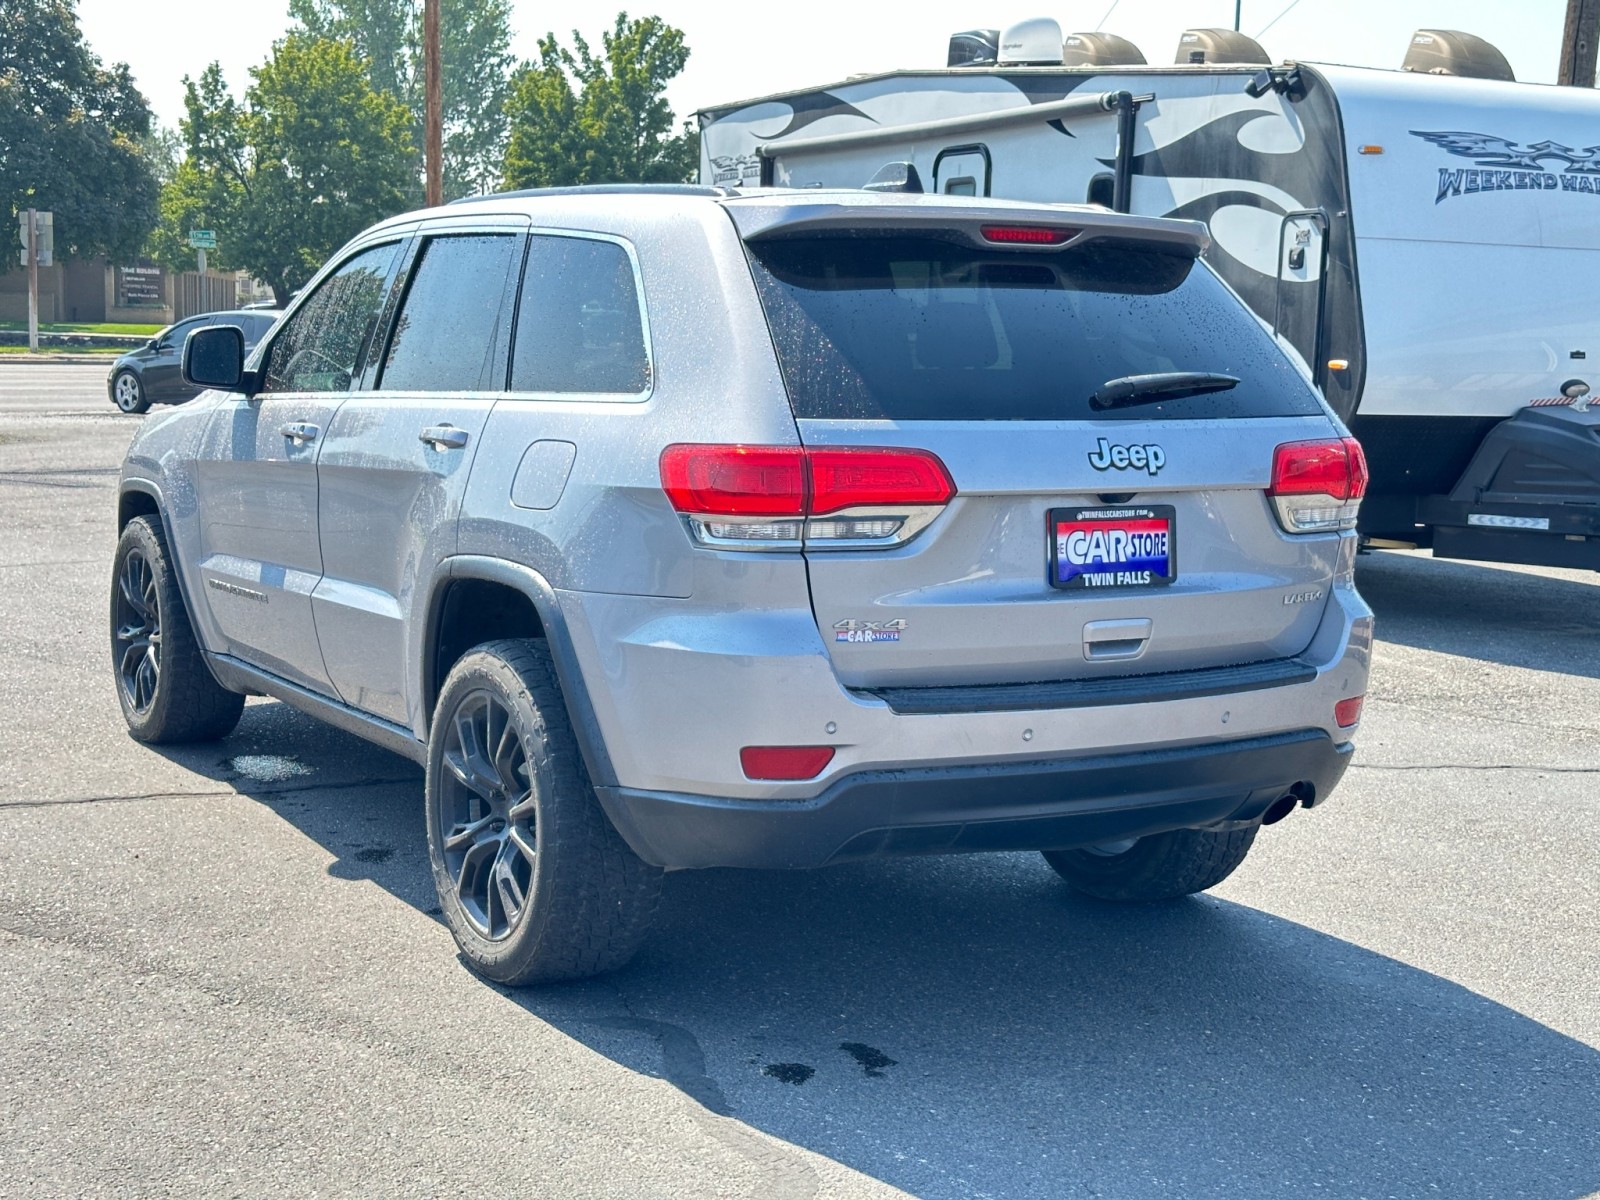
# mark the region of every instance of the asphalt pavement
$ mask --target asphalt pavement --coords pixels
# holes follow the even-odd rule
[[[152,750],[127,738],[111,684],[106,616],[117,463],[138,422],[112,409],[102,367],[0,362],[0,1057],[0,1195],[149,1195],[651,1197],[1409,1197],[1573,1198],[1600,1194],[1600,704],[1600,584],[1584,573],[1453,563],[1393,552],[1363,558],[1358,580],[1379,614],[1379,646],[1356,763],[1333,801],[1263,832],[1248,863],[1209,896],[1128,910],[1075,899],[1035,855],[908,860],[790,874],[719,871],[669,876],[660,928],[631,968],[596,982],[513,993],[481,982],[460,966],[431,895],[416,767],[267,700],[252,701],[236,734],[213,746]]]

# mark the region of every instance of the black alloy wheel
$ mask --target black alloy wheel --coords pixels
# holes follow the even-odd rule
[[[112,567],[108,615],[110,657],[121,709],[131,735],[145,743],[171,743],[215,740],[235,729],[243,710],[244,696],[221,687],[213,675],[190,621],[159,517],[149,515],[132,518],[121,533]]]
[[[583,754],[574,734],[548,645],[543,639],[505,639],[482,643],[465,653],[451,668],[440,691],[430,730],[424,798],[429,859],[442,915],[468,967],[487,978],[511,986],[588,977],[621,967],[646,938],[660,890],[661,870],[642,861],[609,823],[587,774]]]
[[[113,637],[118,654],[118,677],[125,702],[136,715],[148,714],[155,700],[160,681],[162,644],[161,611],[155,573],[141,549],[132,548],[123,557],[114,598]]]
[[[477,690],[461,699],[444,734],[443,767],[440,783],[438,839],[447,871],[464,914],[475,932],[488,941],[502,941],[514,932],[527,914],[536,854],[536,804],[532,799],[527,754],[510,712],[491,691]]]

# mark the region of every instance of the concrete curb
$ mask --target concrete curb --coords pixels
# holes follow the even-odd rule
[[[11,363],[34,364],[103,365],[107,368],[108,375],[111,366],[118,356],[110,354],[90,354],[66,352],[57,353],[40,352],[36,353],[6,354],[0,356],[0,366]]]
[[[124,350],[137,349],[152,340],[150,335],[70,333],[40,331],[38,344],[55,348],[68,349],[88,347],[112,347]],[[0,330],[0,346],[26,346],[29,342],[25,330]]]

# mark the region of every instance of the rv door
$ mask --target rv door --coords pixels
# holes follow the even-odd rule
[[[945,148],[936,156],[934,167],[934,190],[941,194],[975,196],[990,196],[990,155],[987,147],[981,144],[968,144]]]

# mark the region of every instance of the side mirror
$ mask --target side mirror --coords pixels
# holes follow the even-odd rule
[[[190,333],[182,350],[182,375],[185,382],[197,387],[239,391],[244,383],[244,344],[242,332],[237,326],[206,326]]]

